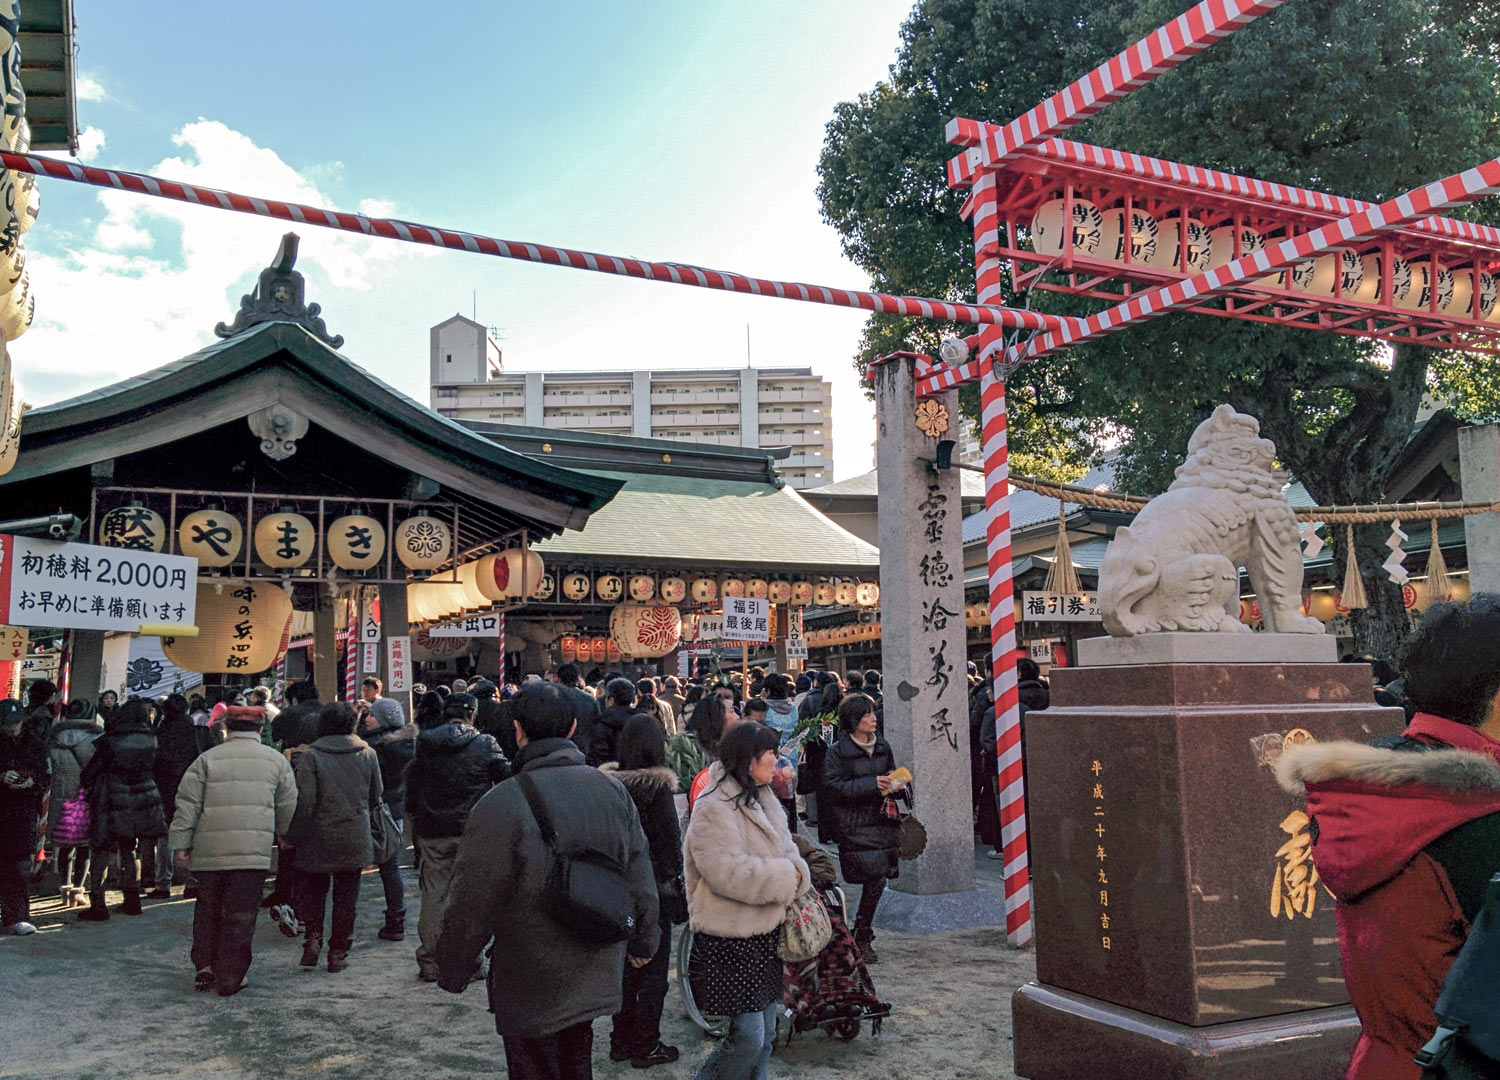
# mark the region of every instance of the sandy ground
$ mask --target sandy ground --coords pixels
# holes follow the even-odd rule
[[[404,944],[376,939],[383,907],[378,880],[372,873],[363,879],[355,945],[346,971],[336,975],[299,969],[300,943],[282,937],[267,917],[259,919],[249,988],[231,999],[194,993],[188,954],[193,904],[184,900],[147,901],[141,918],[114,917],[105,924],[80,923],[53,900],[33,904],[37,936],[0,939],[0,1078],[154,1078],[385,1078],[432,1080],[506,1073],[502,1048],[477,984],[459,998],[416,980],[415,959],[416,872],[407,870],[410,935]],[[1007,946],[1001,928],[922,936],[880,935],[880,962],[871,969],[878,990],[894,1007],[881,1035],[872,1039],[868,1026],[848,1045],[814,1031],[778,1045],[770,1070],[773,1077],[879,1077],[885,1080],[1012,1077],[1009,993],[1034,975],[1033,955]],[[674,982],[663,1019],[664,1039],[683,1050],[679,1063],[642,1071],[608,1061],[608,1017],[595,1022],[595,1076],[692,1077],[712,1046],[687,1018]],[[975,853],[982,886],[999,890],[998,865]]]

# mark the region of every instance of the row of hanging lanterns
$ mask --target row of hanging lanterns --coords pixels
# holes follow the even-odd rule
[[[871,623],[853,623],[827,629],[810,631],[806,636],[808,647],[824,647],[877,640],[881,637],[882,622],[876,621]]]
[[[671,576],[659,580],[648,574],[625,576],[608,572],[594,576],[580,571],[571,571],[561,575],[560,586],[563,599],[579,602],[592,598],[614,604],[627,600],[642,604],[658,599],[664,604],[678,604],[688,601],[700,605],[717,603],[723,598],[767,599],[774,604],[829,606],[837,605],[873,608],[879,604],[878,583],[866,581],[815,582],[804,580],[771,580],[759,578],[742,579],[731,577],[720,579],[702,577],[690,580],[679,576]],[[551,588],[546,595],[537,599],[550,599]]]
[[[1474,288],[1474,268],[1449,268],[1432,259],[1412,261],[1398,256],[1391,256],[1389,298],[1382,295],[1383,253],[1361,254],[1346,248],[1257,279],[1256,285],[1334,297],[1336,281],[1340,297],[1364,302],[1388,304],[1411,311],[1429,311],[1435,290],[1437,311],[1500,323],[1500,284],[1489,272],[1479,271],[1479,289]],[[1250,227],[1226,225],[1211,229],[1188,216],[1158,218],[1132,207],[1127,230],[1124,207],[1102,210],[1090,200],[1075,197],[1072,201],[1071,247],[1074,253],[1110,262],[1124,262],[1128,242],[1130,263],[1152,269],[1202,273],[1267,247],[1267,237]],[[1033,248],[1039,255],[1060,256],[1064,246],[1064,199],[1057,198],[1040,205],[1031,222]]]
[[[591,638],[571,633],[563,635],[557,645],[562,662],[582,661],[617,662],[623,658],[636,659],[654,659],[668,655],[681,643],[684,628],[681,613],[669,605],[628,603],[618,605],[611,611],[608,637]]]
[[[451,618],[469,612],[484,610],[505,601],[535,598],[547,576],[541,556],[529,548],[512,548],[458,565],[455,581],[427,581],[407,585],[408,618],[414,621],[430,622]]]
[[[214,504],[183,516],[177,527],[177,552],[197,559],[201,567],[222,569],[241,559],[244,542],[244,528],[238,516]],[[256,519],[252,542],[259,562],[274,569],[295,569],[307,565],[317,552],[317,529],[312,521],[289,505]],[[333,520],[325,534],[326,554],[335,567],[349,571],[364,571],[384,564],[387,541],[385,525],[359,507]],[[451,526],[423,510],[395,525],[393,553],[402,565],[412,571],[432,571],[451,558],[453,542]],[[167,527],[160,514],[138,501],[103,513],[98,527],[98,542],[104,546],[159,552],[166,549]]]
[[[35,176],[26,172],[0,169],[0,329],[6,342],[12,341],[24,334],[33,320],[35,304],[26,267],[26,250],[21,238],[35,223],[39,213],[40,195]],[[17,35],[11,32],[19,25],[19,0],[0,0],[0,62],[3,66],[3,109],[0,113],[0,139],[9,150],[25,154],[30,148],[31,130],[25,115],[26,95],[21,80],[21,48]]]

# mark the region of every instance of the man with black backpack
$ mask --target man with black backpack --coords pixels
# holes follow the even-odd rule
[[[591,767],[570,738],[575,724],[573,705],[556,684],[528,683],[513,701],[518,750],[514,778],[494,788],[474,806],[465,825],[437,949],[440,987],[460,993],[475,974],[480,951],[494,938],[488,982],[489,1000],[512,1080],[578,1080],[591,1077],[592,1020],[620,1011],[623,963],[642,966],[649,961],[658,943],[658,900],[647,842],[632,799],[618,780]]]

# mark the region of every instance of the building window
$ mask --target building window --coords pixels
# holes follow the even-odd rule
[[[445,359],[445,363],[452,363],[452,358],[451,354],[446,354]]]

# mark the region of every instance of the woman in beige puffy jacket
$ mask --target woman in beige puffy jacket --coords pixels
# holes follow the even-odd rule
[[[711,767],[709,784],[694,805],[684,843],[684,865],[690,923],[694,932],[690,971],[696,1002],[703,1013],[733,1016],[730,1031],[697,1073],[699,1080],[765,1080],[782,999],[782,967],[776,953],[780,927],[788,904],[808,887],[812,878],[788,831],[785,814],[769,785],[776,771],[778,740],[776,732],[760,724],[741,724],[727,731],[719,747],[719,760]]]

